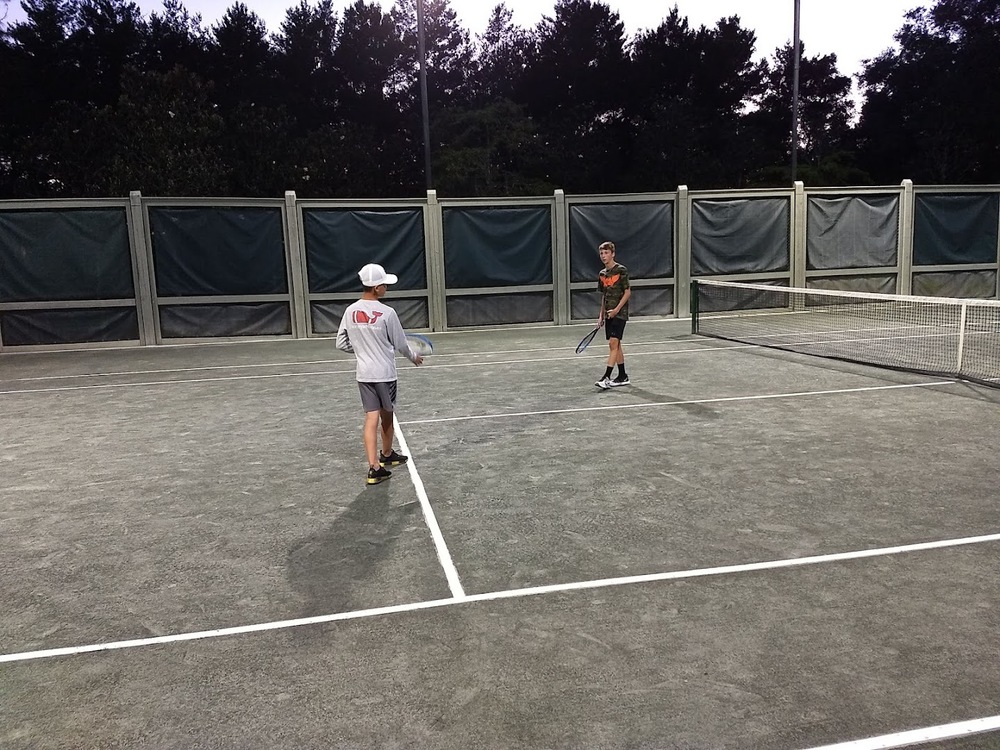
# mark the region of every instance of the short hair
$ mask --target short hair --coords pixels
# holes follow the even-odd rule
[[[614,254],[616,250],[614,242],[609,241],[605,241],[599,245],[598,250],[608,249]]]

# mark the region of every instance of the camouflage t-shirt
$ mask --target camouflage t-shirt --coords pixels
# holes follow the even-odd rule
[[[630,288],[628,270],[622,264],[616,264],[610,269],[602,269],[599,274],[598,291],[603,294],[605,307],[605,311],[610,311],[618,305],[624,295],[626,290]],[[628,301],[621,308],[616,317],[622,320],[628,320]]]

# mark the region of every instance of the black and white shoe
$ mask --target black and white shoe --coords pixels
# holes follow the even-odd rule
[[[630,380],[628,376],[624,375],[625,376],[619,376],[610,381],[610,386],[613,387],[628,385],[630,384]]]
[[[381,466],[395,466],[405,464],[408,460],[408,456],[399,454],[394,449],[389,456],[379,454],[379,461]]]
[[[606,390],[612,387],[612,382],[609,377],[605,377],[595,382],[595,386],[603,390]]]

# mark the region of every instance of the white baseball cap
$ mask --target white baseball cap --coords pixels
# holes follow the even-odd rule
[[[384,284],[388,285],[397,283],[398,279],[396,275],[386,273],[385,269],[380,265],[372,263],[364,266],[358,274],[364,287],[375,287]]]

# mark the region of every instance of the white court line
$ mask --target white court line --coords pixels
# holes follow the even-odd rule
[[[82,373],[63,375],[52,375],[2,379],[0,383],[42,381],[125,376],[224,370],[237,370],[256,368],[315,365],[321,364],[330,365],[342,363],[346,360],[339,359],[335,360],[314,360],[267,363],[257,363],[225,365],[209,365],[196,367],[151,369],[143,370]]]
[[[812,748],[809,750],[887,750],[893,748],[898,748],[940,740],[951,739],[1000,730],[1000,716],[984,718],[935,726],[892,734]]]
[[[143,387],[197,383],[203,383],[246,380],[319,376],[355,373],[357,367],[345,360],[344,364],[350,366],[342,370],[330,370],[299,373],[281,373],[262,375],[240,375],[206,378],[191,378],[156,381],[142,381],[131,383],[92,384],[75,386],[58,386],[42,388],[29,388],[0,391],[0,396],[30,393],[40,393],[98,389]],[[441,365],[429,364],[422,365],[421,370],[484,367],[511,364],[532,364],[541,362],[572,361],[576,355],[546,358],[535,358],[448,364]],[[681,353],[708,353],[735,349],[762,348],[756,345],[735,345],[737,346],[701,347],[691,349],[644,352],[631,355],[635,357]],[[469,356],[467,355],[449,355],[453,356]],[[165,370],[161,372],[172,372]]]
[[[404,454],[410,455],[407,467],[423,511],[425,519],[435,545],[439,561],[445,572],[453,599],[457,601],[467,598],[460,581],[457,571],[438,524],[422,481],[416,469],[414,459],[410,451],[400,428],[400,424],[394,413],[393,419],[395,427],[395,434],[399,442]]]
[[[0,383],[27,382],[143,375],[229,370],[237,371],[245,369],[294,366],[350,364],[354,361],[346,358],[333,359],[241,364],[214,365],[180,368],[167,368],[127,371],[96,372],[0,379]],[[568,351],[569,346],[524,348],[510,350],[490,350],[478,352],[437,353],[433,356],[435,361],[444,358],[473,357],[540,352]],[[667,354],[678,352],[720,351],[728,349],[761,348],[757,345],[741,344],[728,346],[698,347],[693,349],[673,350],[658,352],[645,352],[642,354]],[[630,347],[660,346],[675,343],[689,343],[698,339],[686,339],[678,341],[630,342]],[[525,362],[550,361],[563,359],[570,360],[574,357],[561,357],[548,359],[511,360],[516,363]],[[508,363],[483,362],[470,364],[482,364],[487,365]]]
[[[400,423],[408,425],[477,420],[500,419],[532,416],[551,415],[621,409],[646,408],[743,401],[765,400],[867,392],[952,385],[957,381],[948,380],[922,383],[861,387],[842,389],[742,396],[681,400],[662,402],[647,402],[636,404],[620,404],[616,405],[587,407],[493,414],[471,415],[410,420]]]
[[[0,395],[14,395],[28,393],[40,393],[119,388],[160,386],[231,381],[302,377],[310,377],[352,373],[356,370],[352,366],[349,370],[321,371],[305,373],[283,373],[264,375],[250,375],[156,381],[150,381],[131,383],[98,384],[29,389],[19,389],[4,391],[0,391]]]
[[[548,594],[656,582],[735,574],[756,571],[798,567],[817,564],[900,554],[1000,541],[1000,533],[986,535],[840,553],[654,574],[649,574],[525,588],[471,595],[460,598],[442,599],[349,612],[210,630],[87,645],[8,654],[0,654],[0,663],[17,662],[81,654],[276,630],[315,624],[361,619],[469,603],[520,598]]]

